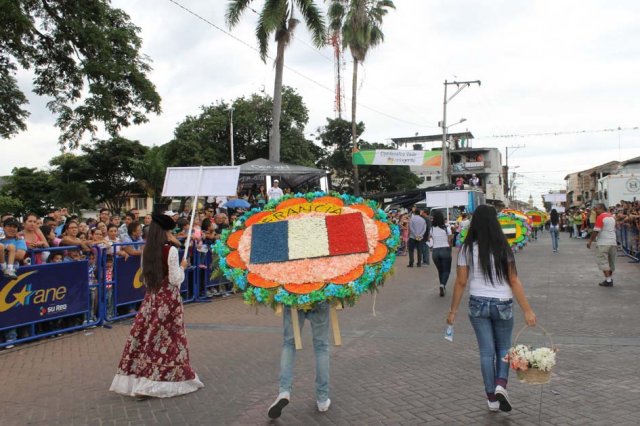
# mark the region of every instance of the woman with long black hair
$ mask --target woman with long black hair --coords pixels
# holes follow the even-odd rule
[[[451,269],[452,257],[451,250],[453,238],[450,228],[446,223],[443,213],[438,210],[433,213],[433,219],[430,236],[432,243],[432,259],[438,271],[439,281],[439,291],[440,297],[444,297],[445,293],[446,285],[448,281]]]
[[[559,237],[559,225],[560,221],[559,219],[559,215],[556,209],[552,209],[550,213],[550,228],[549,228],[552,244],[553,252],[558,253]]]
[[[497,218],[496,209],[487,205],[481,205],[474,211],[468,233],[458,255],[457,276],[449,313],[446,322],[453,326],[459,305],[467,284],[470,286],[469,317],[477,338],[480,354],[481,370],[490,411],[510,411],[511,407],[506,389],[509,369],[509,365],[503,359],[511,346],[511,337],[514,323],[512,308],[514,295],[523,312],[527,326],[536,325],[536,317],[528,302],[522,284],[518,278],[514,255],[505,237]]]
[[[142,253],[142,280],[146,288],[146,295],[137,314],[110,389],[114,392],[142,399],[149,397],[171,397],[193,392],[204,386],[190,365],[183,315],[183,309],[180,289],[188,263],[186,259],[179,262],[178,248],[180,244],[171,232],[175,227],[175,223],[170,216],[153,214],[149,228],[148,237]]]

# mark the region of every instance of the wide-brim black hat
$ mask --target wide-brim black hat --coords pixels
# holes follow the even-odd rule
[[[175,221],[170,217],[166,215],[162,214],[154,214],[156,213],[152,214],[152,221],[156,223],[163,229],[169,231],[169,230],[173,230],[176,226]]]

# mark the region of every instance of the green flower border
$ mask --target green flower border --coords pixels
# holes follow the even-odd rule
[[[384,284],[385,279],[393,273],[393,267],[396,257],[396,251],[400,244],[400,230],[398,226],[390,222],[386,214],[375,201],[336,192],[312,192],[304,194],[300,193],[286,195],[277,200],[268,202],[263,209],[252,209],[236,220],[232,228],[222,232],[221,237],[213,247],[214,252],[218,257],[218,263],[223,275],[234,283],[234,289],[243,292],[244,301],[249,304],[262,304],[274,308],[280,304],[307,310],[312,308],[317,303],[325,301],[353,306],[362,293],[375,291]],[[230,234],[234,232],[245,228],[246,221],[254,215],[263,211],[273,211],[282,202],[292,198],[304,198],[309,202],[325,196],[331,196],[342,199],[345,206],[356,204],[364,204],[373,209],[374,213],[374,219],[385,223],[390,226],[391,234],[384,242],[388,249],[387,255],[382,261],[375,264],[364,266],[364,272],[361,277],[345,285],[329,283],[323,288],[304,295],[293,294],[281,287],[270,289],[255,287],[247,281],[248,270],[230,267],[226,262],[226,257],[231,250],[226,243]]]

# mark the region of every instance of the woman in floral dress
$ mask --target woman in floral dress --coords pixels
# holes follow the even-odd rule
[[[145,298],[137,314],[116,373],[110,388],[114,392],[142,399],[149,397],[171,397],[193,392],[204,386],[190,365],[183,315],[183,308],[180,293],[180,285],[184,279],[184,271],[188,265],[186,259],[179,263],[178,249],[174,246],[179,244],[170,232],[175,226],[173,219],[164,215],[153,215],[142,259],[142,278],[146,287]]]

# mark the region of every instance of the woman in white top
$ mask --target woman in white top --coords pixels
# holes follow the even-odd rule
[[[432,243],[432,259],[438,271],[439,279],[439,287],[440,297],[444,297],[446,285],[450,275],[452,259],[451,249],[452,245],[452,234],[450,228],[445,222],[444,215],[440,210],[434,212],[433,217],[433,221],[430,236]]]
[[[503,359],[511,346],[511,337],[513,326],[512,298],[515,297],[524,313],[526,324],[533,327],[536,323],[536,316],[529,304],[522,285],[518,277],[514,257],[498,221],[496,210],[489,205],[482,205],[475,210],[466,238],[458,256],[457,276],[450,310],[447,319],[448,324],[453,325],[458,308],[467,283],[470,283],[469,317],[477,338],[479,348],[482,374],[490,411],[510,411],[511,407],[506,390],[509,368],[508,364]]]

